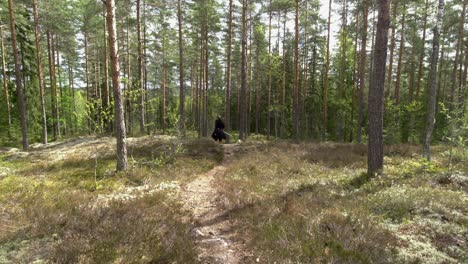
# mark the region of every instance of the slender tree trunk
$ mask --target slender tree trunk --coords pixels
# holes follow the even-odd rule
[[[232,44],[232,32],[233,10],[233,0],[229,0],[229,11],[228,32],[228,36],[227,59],[226,81],[225,100],[225,117],[224,115],[225,123],[225,129],[230,132],[231,128],[231,91],[232,73],[231,66]],[[229,143],[230,138],[228,135],[225,143]]]
[[[2,79],[5,96],[6,105],[7,113],[7,122],[8,136],[11,137],[11,110],[9,94],[8,85],[7,81],[8,79],[6,71],[5,60],[5,53],[3,37],[3,27],[0,26],[0,42],[2,57]]]
[[[437,98],[436,101],[436,114],[438,111],[438,103],[444,99],[441,94],[441,87],[443,82],[442,79],[442,75],[444,71],[443,69],[444,65],[445,43],[445,31],[443,31],[442,36],[442,45],[441,49],[440,60],[438,70]]]
[[[14,13],[13,0],[8,0],[8,4],[10,21],[10,27],[12,42],[12,47],[14,58],[15,66],[15,70],[17,90],[18,104],[20,113],[22,136],[22,142],[23,150],[27,150],[29,148],[28,135],[27,118],[26,105],[25,98],[23,92],[22,81],[21,66],[19,62],[19,58],[17,44],[15,26],[15,20]]]
[[[459,102],[461,111],[460,112],[460,118],[462,121],[462,117],[465,116],[466,110],[465,98],[466,90],[466,86],[468,71],[468,42],[466,42],[465,47],[465,55],[464,68],[462,76],[460,78],[460,85]]]
[[[241,92],[240,97],[241,101],[240,118],[240,127],[239,136],[241,140],[245,140],[247,135],[246,120],[247,103],[246,99],[247,81],[247,21],[246,17],[247,9],[247,0],[242,0],[242,41],[241,76]]]
[[[89,66],[88,59],[89,55],[88,48],[88,39],[86,31],[84,34],[85,60],[85,69],[86,89],[86,100],[87,104],[91,103],[90,97],[89,76]],[[90,121],[91,114],[90,109],[87,109],[88,113],[87,123],[88,127],[88,134],[91,134],[91,119]],[[50,65],[51,63],[49,58],[49,70],[51,66]],[[54,128],[54,138],[56,137],[55,130]],[[49,31],[48,34],[48,39],[50,38],[49,35]],[[50,44],[48,44],[48,47],[50,47]],[[52,83],[52,79],[51,77],[51,81]],[[51,86],[52,88],[52,84],[51,82]],[[54,112],[54,110],[51,111]]]
[[[267,139],[269,139],[271,135],[271,103],[272,75],[271,51],[271,41],[272,19],[272,0],[269,0],[269,25],[268,29],[269,33],[268,38],[268,52],[269,56],[268,63],[268,89],[267,108]]]
[[[48,144],[47,133],[47,125],[46,110],[44,94],[44,83],[43,70],[40,43],[39,17],[38,14],[38,4],[37,0],[33,0],[33,11],[35,27],[35,42],[37,53],[37,62],[38,72],[39,84],[40,96],[41,106],[42,128],[42,140],[43,144]]]
[[[133,85],[132,83],[133,81],[131,73],[131,67],[130,44],[130,18],[131,17],[127,16],[127,23],[126,25],[127,29],[126,36],[127,44],[126,42],[127,68],[127,81],[128,83],[126,101],[126,109],[125,113],[127,114],[127,122],[126,124],[128,128],[127,132],[131,137],[133,134],[133,93],[132,95],[133,89]]]
[[[69,93],[71,103],[69,107],[69,117],[70,129],[72,136],[75,132],[75,127],[74,122],[75,124],[75,120],[73,117],[75,116],[74,113],[76,110],[75,102],[73,78],[72,67],[71,61],[69,57],[68,57],[67,61],[68,69]]]
[[[209,75],[209,50],[208,29],[209,21],[206,21],[205,28],[205,38],[204,36],[205,44],[205,80],[205,88],[204,101],[205,99],[204,106],[205,104],[204,113],[204,124],[203,122],[204,127],[203,132],[203,136],[206,137],[208,136],[208,120],[209,122],[208,111],[209,107],[208,103]]]
[[[253,84],[253,57],[252,46],[253,48],[252,41],[252,30],[253,26],[252,13],[250,6],[252,2],[252,1],[248,2],[248,16],[249,16],[247,20],[248,22],[249,33],[248,34],[248,55],[247,59],[248,63],[247,72],[248,72],[247,95],[247,104],[246,127],[246,134],[247,138],[250,135],[251,131],[251,124],[252,102],[252,93],[254,89]]]
[[[313,55],[312,61],[313,59],[311,78],[312,85],[311,90],[311,94],[318,93],[317,91],[316,84],[316,79],[317,72],[316,74],[317,62],[317,45],[314,45],[313,51]],[[320,133],[318,129],[319,127],[319,122],[315,122],[314,126],[314,136],[318,137],[319,133]]]
[[[162,94],[162,126],[163,134],[167,133],[166,132],[167,125],[166,120],[166,98],[167,94],[166,87],[166,67],[165,48],[165,36],[162,41]]]
[[[308,85],[309,87],[308,78],[308,57],[309,53],[308,46],[309,45],[308,40],[308,3],[306,0],[305,5],[305,14],[304,31],[304,35],[303,40],[304,38],[303,57],[303,67],[302,96],[301,101],[300,126],[299,124],[300,129],[301,139],[304,140],[309,135],[305,133],[308,132],[308,115],[306,112],[306,104],[308,96]]]
[[[326,141],[327,127],[327,116],[328,104],[327,106],[328,98],[328,77],[330,62],[330,41],[331,17],[332,1],[330,0],[329,3],[329,14],[328,19],[327,38],[326,59],[325,65],[324,82],[323,91],[322,118],[322,141]]]
[[[136,0],[137,26],[137,38],[138,60],[138,85],[140,92],[139,112],[140,116],[140,131],[141,133],[145,133],[145,113],[144,109],[145,97],[145,93],[143,85],[143,80],[142,57],[142,53],[141,26],[141,0]]]
[[[375,47],[375,40],[376,34],[377,22],[376,15],[377,11],[374,11],[373,14],[373,28],[371,42],[371,49],[370,60],[369,79],[369,84],[368,86],[370,87],[374,76],[373,75],[374,66],[373,61],[374,63]]]
[[[361,34],[361,46],[359,76],[359,80],[358,103],[358,112],[357,135],[357,143],[361,143],[362,139],[362,130],[364,110],[364,93],[365,87],[366,65],[366,57],[367,55],[366,50],[367,44],[368,18],[369,0],[364,0],[363,18],[363,22]]]
[[[61,120],[60,122],[61,112],[59,111],[63,111],[63,96],[61,79],[60,64],[60,57],[58,47],[58,37],[53,38],[53,34],[52,36],[52,40],[56,39],[55,44],[55,46],[53,41],[52,46],[52,50],[56,57],[56,63],[57,67],[56,69],[54,64],[53,70],[56,75],[56,85],[58,81],[58,93],[56,94],[57,118],[57,127],[58,137],[60,138],[62,134],[61,131]]]
[[[385,96],[387,98],[389,97],[392,89],[393,77],[393,66],[394,52],[396,44],[396,28],[398,13],[398,8],[399,0],[395,0],[394,5],[392,10],[391,10],[393,18],[391,22],[391,38],[390,53],[388,69],[387,80],[388,81]]]
[[[400,91],[401,79],[402,63],[403,53],[405,42],[404,35],[405,25],[406,9],[406,5],[404,2],[403,6],[403,10],[401,26],[400,39],[399,55],[397,69],[397,75],[396,80],[394,97],[395,103],[398,106],[400,102]]]
[[[294,64],[294,89],[293,93],[294,93],[293,101],[294,123],[294,139],[297,143],[299,140],[299,109],[298,105],[299,99],[299,0],[296,0],[295,11],[296,9],[295,18],[295,29]]]
[[[347,0],[343,1],[341,38],[342,38],[341,49],[341,54],[340,77],[338,89],[338,95],[340,100],[344,100],[345,96],[346,74],[346,70],[347,66],[346,64],[347,58],[346,60],[347,42]],[[338,111],[337,123],[336,136],[337,141],[344,141],[345,116],[344,111]],[[344,107],[344,102],[343,105]]]
[[[350,106],[351,108],[350,121],[349,123],[351,127],[351,129],[349,129],[349,142],[352,142],[354,137],[354,133],[353,135],[354,130],[352,127],[354,123],[354,118],[355,114],[354,113],[356,107],[355,107],[357,96],[359,84],[358,61],[358,46],[359,28],[360,18],[359,14],[356,15],[355,26],[355,30],[356,30],[354,38],[353,69],[353,73],[352,80],[353,82],[351,96],[351,102]],[[366,5],[366,3],[363,4]]]
[[[106,0],[107,16],[107,22],[109,37],[110,54],[111,60],[112,84],[114,96],[115,118],[115,126],[117,146],[116,154],[117,158],[117,171],[125,171],[127,168],[127,159],[126,136],[125,120],[120,88],[120,67],[118,57],[118,49],[116,24],[115,13],[115,4],[114,0]]]
[[[379,11],[375,46],[374,69],[372,82],[369,91],[368,105],[369,125],[368,159],[368,175],[372,177],[377,173],[378,174],[382,173],[383,167],[383,114],[384,104],[383,100],[384,94],[385,72],[385,67],[387,54],[388,36],[388,31],[390,19],[389,8],[391,0],[378,0]]]
[[[460,56],[460,52],[461,46],[463,39],[464,26],[464,22],[466,11],[466,6],[468,1],[464,1],[463,5],[463,9],[462,13],[460,17],[459,26],[458,37],[455,56],[455,60],[453,66],[452,78],[451,79],[452,81],[450,93],[450,112],[454,112],[452,111],[455,110],[456,99],[456,96],[457,78],[456,79],[457,72]]]
[[[183,44],[182,21],[181,0],[178,0],[177,14],[178,20],[179,43],[179,67],[180,89],[179,99],[180,107],[180,129],[183,137],[185,137],[185,98],[184,75],[184,49]]]
[[[419,97],[420,92],[423,73],[423,67],[425,50],[426,34],[427,21],[429,5],[429,0],[426,0],[425,5],[423,21],[423,32],[422,43],[422,47],[419,59],[418,76],[417,75],[416,90],[415,99],[417,100]],[[412,123],[410,126],[413,127]]]
[[[429,76],[430,81],[428,101],[428,107],[427,118],[426,133],[424,141],[424,154],[425,158],[429,161],[431,160],[430,149],[430,145],[435,122],[436,105],[437,89],[437,70],[439,51],[439,24],[441,23],[443,14],[444,6],[444,0],[439,0],[439,4],[436,24],[433,30],[433,48],[431,66],[431,70]]]
[[[110,91],[108,74],[109,72],[108,67],[109,69],[109,59],[107,43],[108,43],[106,26],[106,22],[104,18],[104,26],[103,30],[104,36],[104,42],[103,40],[104,48],[103,46],[104,52],[104,71],[103,76],[104,74],[105,95],[105,111],[108,117],[110,110]],[[109,117],[106,123],[107,131],[111,131],[112,126],[110,118]],[[103,16],[106,17],[106,10],[104,6]]]
[[[52,48],[53,44],[52,34],[48,31],[47,30],[48,50],[49,73],[50,79],[51,94],[51,98],[53,125],[53,135],[55,142],[58,138],[59,136],[58,117],[57,94],[57,92],[54,65],[54,53]],[[89,119],[88,117],[88,121],[89,123]]]
[[[282,75],[282,101],[281,118],[280,135],[281,137],[285,137],[286,122],[286,117],[285,113],[286,109],[286,29],[287,11],[284,11],[283,24],[283,31],[282,52],[283,68]]]

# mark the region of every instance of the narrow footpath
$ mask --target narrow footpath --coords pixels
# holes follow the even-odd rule
[[[222,177],[226,172],[226,166],[231,159],[238,148],[236,143],[231,145],[223,145],[223,150],[224,154],[222,163],[215,167],[208,172],[199,176],[182,189],[180,194],[185,208],[193,213],[196,225],[191,234],[196,238],[198,249],[200,253],[198,261],[202,263],[218,264],[249,263],[253,262],[252,255],[248,253],[245,247],[245,240],[239,239],[240,235],[236,232],[234,224],[227,213],[226,209],[221,208],[218,202],[220,198],[219,194],[214,183],[216,177]]]

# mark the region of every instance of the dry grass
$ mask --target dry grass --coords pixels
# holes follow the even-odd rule
[[[385,147],[386,176],[370,179],[365,176],[367,148],[361,145],[327,143],[291,145],[286,141],[266,145],[249,152],[245,152],[232,162],[225,177],[216,179],[224,198],[223,205],[231,209],[230,216],[237,221],[245,236],[251,238],[250,246],[256,249],[264,263],[383,263],[460,263],[467,259],[468,249],[465,237],[468,224],[468,195],[464,186],[467,176],[467,171],[460,170],[460,176],[447,176],[447,159],[444,147],[434,147],[434,160],[431,164],[421,160],[418,146],[398,145]],[[454,168],[462,169],[464,165],[452,158]]]
[[[115,173],[115,164],[111,139],[81,139],[52,145],[45,148],[37,147],[30,153],[14,152],[0,152],[0,167],[7,168],[7,174],[0,178],[0,263],[29,263],[39,259],[60,263],[189,263],[196,262],[196,251],[189,231],[192,226],[191,216],[183,211],[173,197],[173,190],[162,188],[158,191],[132,195],[140,190],[150,190],[154,187],[163,186],[181,185],[199,174],[210,170],[222,158],[220,146],[208,140],[177,140],[171,137],[144,137],[129,140],[129,169],[127,173]],[[141,189],[143,185],[151,187]]]

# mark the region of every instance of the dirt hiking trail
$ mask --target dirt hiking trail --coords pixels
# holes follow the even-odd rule
[[[224,154],[222,163],[206,173],[199,176],[191,182],[186,185],[181,191],[182,202],[185,208],[193,213],[195,221],[195,228],[191,231],[197,242],[197,247],[200,253],[198,260],[201,263],[217,264],[250,263],[254,262],[253,257],[246,249],[245,240],[240,239],[240,235],[236,232],[234,223],[230,218],[227,210],[221,207],[219,203],[220,197],[214,182],[216,177],[222,177],[226,173],[227,165],[239,147],[236,143],[231,145],[222,145]]]

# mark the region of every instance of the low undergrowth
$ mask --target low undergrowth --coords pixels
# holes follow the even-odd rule
[[[466,186],[468,179],[462,160],[452,163],[454,173],[449,173],[444,147],[436,147],[431,164],[421,160],[418,147],[403,145],[386,147],[386,175],[369,179],[365,174],[366,147],[360,145],[342,144],[311,144],[292,145],[287,142],[277,142],[241,155],[231,163],[225,176],[217,179],[224,205],[231,210],[230,215],[238,224],[244,235],[252,239],[250,246],[258,251],[259,259],[265,263],[460,263],[468,260],[468,245],[466,241],[468,221],[468,198]]]
[[[189,233],[192,223],[191,216],[181,209],[173,195],[182,184],[190,180],[198,174],[208,171],[222,158],[220,146],[209,140],[177,140],[172,138],[144,137],[128,140],[129,168],[127,173],[115,173],[115,165],[112,142],[107,139],[87,139],[61,143],[45,148],[39,147],[28,153],[8,150],[0,153],[0,167],[4,172],[0,179],[0,263],[30,263],[38,260],[60,263],[191,263],[197,259],[193,240]]]

